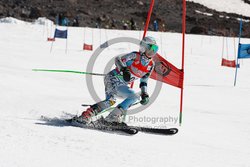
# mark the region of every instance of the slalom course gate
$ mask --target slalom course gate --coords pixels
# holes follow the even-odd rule
[[[239,38],[238,49],[237,64],[240,64],[238,63],[239,59],[243,59],[250,58],[250,44],[244,44],[240,43],[242,32],[242,27],[243,23],[242,22],[242,17],[240,23]],[[239,66],[239,65],[236,66],[235,75],[234,86],[236,86],[237,74]]]
[[[68,28],[65,30],[60,30],[57,28],[56,27],[54,35],[54,39],[58,38],[65,39],[66,39],[66,42],[65,53],[67,53],[67,48],[68,42],[67,38],[68,40]],[[52,42],[50,52],[52,51],[53,45],[53,44],[55,40],[53,41]]]
[[[107,42],[102,43],[102,29],[98,29],[100,30],[100,48],[104,48],[102,49],[110,47],[109,46],[108,42],[108,38],[106,29],[104,29],[105,37],[106,38],[105,41]]]
[[[85,40],[86,36],[86,28],[84,28],[84,36],[83,49],[84,50],[92,51],[93,49],[93,29],[91,29],[92,36],[92,40],[91,44],[87,44]]]
[[[51,32],[52,34],[53,26],[53,22],[50,22],[50,31],[48,28],[48,24],[47,27],[47,40],[48,42],[52,42],[55,41],[55,38],[50,36],[52,36]],[[50,33],[49,34],[49,32],[50,32]]]
[[[232,57],[230,60],[228,50],[229,50],[228,45],[228,39],[227,37],[223,37],[222,42],[222,57],[221,66],[236,68],[236,54],[235,41],[235,37],[234,40],[234,57],[233,59],[235,60],[232,60]],[[224,58],[224,49],[226,49],[226,55]]]
[[[179,125],[183,124],[182,123],[182,119],[183,99],[183,92],[184,72],[184,60],[185,46],[185,42],[186,22],[186,0],[183,0],[182,8],[183,12],[182,19],[182,65],[181,69],[179,69],[172,64],[166,60],[161,56],[158,54],[154,57],[155,65],[156,63],[155,68],[152,73],[150,77],[153,79],[155,79],[171,85],[181,89],[180,102],[180,106]],[[151,16],[153,9],[154,4],[155,0],[151,0],[151,2],[144,30],[143,38],[145,37],[147,32],[150,21]],[[133,87],[133,83],[132,82],[131,87]]]

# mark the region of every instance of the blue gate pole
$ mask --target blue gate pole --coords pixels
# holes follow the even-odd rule
[[[236,60],[237,58],[236,63],[235,77],[234,82],[234,86],[236,86],[237,74],[239,65],[238,67],[238,57],[240,53],[240,42],[242,31],[242,19],[241,17],[240,24],[239,37],[238,50],[238,54]]]

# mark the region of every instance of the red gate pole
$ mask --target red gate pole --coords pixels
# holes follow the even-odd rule
[[[146,31],[147,32],[150,21],[151,16],[153,9],[154,4],[154,0],[151,0],[150,8],[148,12],[146,23],[144,29],[143,39],[146,35]]]
[[[185,47],[185,40],[186,24],[186,0],[183,0],[183,6],[182,4],[183,8],[182,23],[182,63],[183,79],[183,83],[184,81],[184,63]],[[181,127],[182,121],[182,117],[183,101],[183,84],[181,90],[180,106],[179,124]]]
[[[151,16],[153,9],[154,4],[154,0],[151,0],[150,8],[148,12],[146,23],[144,29],[143,39],[146,35],[146,31],[147,32],[150,21]],[[132,82],[130,87],[133,88],[134,82]]]

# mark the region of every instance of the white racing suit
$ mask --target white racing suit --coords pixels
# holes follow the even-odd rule
[[[121,56],[116,57],[115,62],[116,68],[111,71],[106,75],[104,79],[106,99],[91,106],[94,110],[96,115],[105,109],[109,108],[110,107],[115,104],[116,100],[117,97],[124,98],[124,100],[116,107],[119,107],[123,112],[124,115],[130,106],[140,99],[140,94],[136,94],[136,93],[133,89],[129,87],[129,84],[133,82],[135,80],[140,78],[140,84],[141,92],[147,92],[147,81],[154,67],[154,64],[152,60],[147,58],[145,55],[140,55],[140,53],[138,52],[134,52]],[[126,67],[128,68],[131,74],[131,78],[129,82],[124,81],[123,76],[121,69],[125,67]]]

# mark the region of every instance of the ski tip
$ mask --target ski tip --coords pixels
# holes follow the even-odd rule
[[[169,134],[174,134],[178,133],[178,129],[176,128],[170,128],[169,130]]]
[[[138,129],[132,128],[130,129],[128,129],[127,132],[129,134],[134,135],[138,133],[140,131]]]

